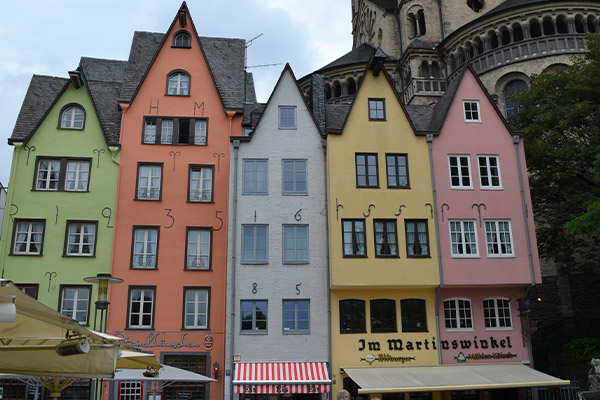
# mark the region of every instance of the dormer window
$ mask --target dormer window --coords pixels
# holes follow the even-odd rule
[[[60,128],[65,129],[76,129],[80,130],[84,128],[85,117],[85,113],[83,108],[77,105],[68,105],[64,107],[61,113],[60,124]]]
[[[170,74],[168,78],[168,83],[167,94],[172,95],[190,95],[190,78],[188,74],[182,71],[178,71]]]
[[[173,40],[173,47],[182,48],[190,48],[191,46],[191,39],[190,34],[186,31],[180,31],[175,34]]]

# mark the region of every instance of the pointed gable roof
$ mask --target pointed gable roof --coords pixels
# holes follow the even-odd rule
[[[16,142],[27,142],[42,122],[60,96],[67,89],[70,79],[57,77],[34,75],[30,83],[11,136],[8,140],[8,144],[13,144]]]
[[[297,93],[304,103],[305,106],[315,125],[316,130],[317,130],[322,138],[324,135],[319,128],[319,126],[307,102],[307,101],[300,88],[297,80],[293,72],[289,63],[286,63],[274,88],[270,95],[268,100],[263,109],[254,127],[259,128],[264,112],[270,105],[274,95],[277,91],[279,87],[286,72],[290,74],[295,86]],[[251,135],[254,136],[255,129]]]
[[[117,146],[119,141],[121,114],[117,106],[117,102],[123,82],[125,69],[128,63],[124,61],[91,58],[83,57],[80,62],[80,68],[82,72],[95,110],[106,142],[108,146]]]
[[[235,110],[241,112],[246,95],[251,99],[255,98],[253,80],[252,83],[247,82],[247,74],[245,70],[245,60],[246,42],[242,39],[219,38],[199,37],[185,2],[183,2],[178,12],[166,33],[171,32],[179,18],[180,12],[185,12],[189,17],[189,22],[200,47],[224,108],[228,110]],[[124,103],[130,103],[135,97],[139,89],[169,35],[160,33],[140,32],[135,32],[130,51],[129,62],[125,75],[125,81],[119,102]]]
[[[454,79],[448,86],[446,91],[436,105],[433,111],[433,115],[430,123],[428,129],[438,133],[442,128],[445,121],[451,105],[454,101],[456,94],[461,83],[467,73],[472,74],[487,100],[493,107],[508,131],[510,135],[517,134],[512,129],[500,111],[498,107],[481,81],[472,66],[469,63]]]

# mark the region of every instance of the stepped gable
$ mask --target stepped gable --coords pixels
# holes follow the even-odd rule
[[[8,140],[8,144],[13,144],[16,142],[27,142],[36,130],[59,97],[67,87],[70,79],[64,78],[38,75],[34,75],[32,78],[22,105],[13,131],[11,136]]]
[[[90,58],[83,57],[80,62],[80,67],[83,73],[86,84],[103,132],[107,145],[112,146],[118,145],[119,141],[121,118],[121,114],[117,106],[117,101],[119,97],[124,78],[127,65],[126,61]]]

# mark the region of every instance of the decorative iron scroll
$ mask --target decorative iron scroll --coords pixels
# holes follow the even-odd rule
[[[398,213],[393,214],[398,217],[399,216],[401,215],[402,209],[402,208],[406,208],[406,205],[402,204],[399,206]]]
[[[339,203],[338,204],[338,200],[336,197],[336,220],[339,220],[339,208],[342,208],[343,210],[343,205]]]
[[[173,171],[175,171],[175,162],[176,156],[182,155],[180,151],[171,151],[170,150],[169,155],[173,157]]]
[[[9,217],[11,218],[11,222],[14,223],[14,219],[13,217],[19,212],[19,208],[16,204],[12,203],[10,207],[11,207],[11,210],[13,206],[15,209],[15,211],[9,213]]]
[[[223,153],[218,153],[216,151],[213,155],[216,159],[217,157],[218,164],[217,162],[218,169],[217,167],[217,172],[220,172],[220,160],[225,157],[225,154]]]
[[[104,207],[101,213],[103,217],[107,219],[107,228],[112,228],[115,226],[110,225],[110,223],[112,216],[112,209],[109,207]],[[108,212],[108,215],[106,215],[106,212]]]
[[[486,205],[483,203],[478,203],[480,204],[475,203],[473,205],[472,203],[472,208],[477,207],[478,211],[479,219],[479,224],[480,228],[482,226],[481,213],[481,209],[482,205],[485,211],[486,209]]]
[[[27,150],[27,154],[26,165],[28,165],[29,160],[30,156],[30,152],[35,152],[37,147],[33,146],[24,145],[24,149]]]
[[[93,149],[93,152],[96,153],[97,153],[97,168],[99,168],[99,165],[100,155],[106,152],[105,151],[104,149]]]
[[[433,219],[433,207],[431,203],[426,203],[425,206],[429,206],[430,210],[431,219]]]
[[[46,274],[44,275],[49,277],[48,292],[49,294],[51,285],[52,278],[57,276],[57,273],[53,271],[49,271],[45,273]]]
[[[370,216],[371,208],[375,208],[375,205],[371,203],[370,205],[369,203],[368,209],[366,215],[364,212],[363,215],[364,217],[368,217]]]
[[[441,207],[442,218],[442,222],[444,222],[444,205],[446,208],[446,210],[449,210],[450,208],[448,204],[447,203],[443,203]]]

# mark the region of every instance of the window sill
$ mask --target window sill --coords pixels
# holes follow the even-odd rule
[[[279,130],[297,130],[297,127],[280,127],[282,126],[278,127]]]
[[[18,253],[9,253],[9,256],[33,256],[38,257],[44,255],[42,254],[30,254],[22,253],[24,254]]]
[[[478,255],[451,255],[451,258],[456,259],[479,259],[482,257]]]
[[[158,268],[156,266],[152,267],[133,266],[132,266],[130,266],[129,270],[158,270]]]
[[[285,335],[309,335],[310,333],[310,331],[283,331],[282,334]]]
[[[349,255],[345,254],[344,253],[343,258],[367,258],[369,257],[365,254],[366,255]]]
[[[504,328],[500,327],[495,327],[493,328],[485,328],[486,331],[514,331],[514,328],[512,327],[508,327]]]
[[[132,199],[135,201],[150,202],[160,202],[163,200],[161,199],[149,199],[137,198]]]
[[[409,186],[388,186],[387,189],[394,189],[392,190],[399,189],[409,189],[410,191],[411,187]]]
[[[382,259],[397,259],[401,257],[398,255],[375,255],[375,258]]]
[[[480,120],[464,120],[465,123],[482,123],[482,121]]]
[[[499,255],[493,254],[488,254],[487,256],[488,258],[497,259],[507,258],[508,259],[515,258],[517,257],[513,254],[506,254],[508,255],[500,254]]]
[[[214,202],[213,200],[207,201],[201,201],[187,200],[187,203],[194,204],[214,204]]]
[[[451,186],[450,189],[453,190],[473,190],[475,189],[471,186],[472,187],[465,187]]]
[[[62,257],[65,258],[94,258],[96,257],[95,254],[91,255],[70,254],[63,254]]]
[[[446,332],[452,333],[453,332],[457,333],[464,332],[473,332],[477,331],[473,328],[446,328]]]
[[[426,255],[407,255],[407,258],[414,259],[430,259],[431,257],[432,256],[428,254]]]
[[[240,334],[243,335],[267,335],[269,331],[263,330],[252,331],[248,330],[249,331],[240,331]]]
[[[380,189],[380,186],[379,185],[375,186],[358,186],[357,184],[356,188],[359,189]]]
[[[360,330],[344,331],[340,331],[340,334],[365,334],[367,333],[366,329],[364,330]]]
[[[308,196],[308,193],[283,193],[282,191],[282,196]]]
[[[184,267],[184,271],[212,271],[212,268],[196,268]]]
[[[183,326],[182,331],[209,331],[211,330],[207,327],[184,327]]]
[[[163,95],[173,97],[191,97],[191,95],[189,94],[172,94],[166,93]]]
[[[241,261],[240,264],[243,265],[267,265],[270,263],[267,261],[258,261],[254,262],[250,261]]]
[[[283,261],[282,264],[285,265],[307,265],[311,263],[308,261]]]
[[[502,191],[503,189],[503,187],[486,187],[482,186],[481,185],[480,190],[485,191]]]
[[[242,195],[247,196],[268,196],[268,193],[242,193]]]

